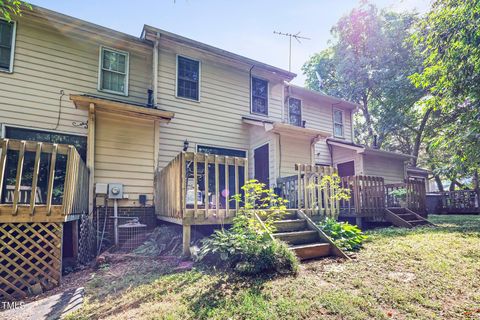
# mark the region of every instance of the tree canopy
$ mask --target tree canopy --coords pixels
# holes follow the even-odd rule
[[[22,11],[26,9],[32,9],[32,6],[28,3],[24,1],[16,0],[0,0],[0,18],[4,18],[8,21],[9,21],[13,18],[11,17],[17,15],[21,15]]]

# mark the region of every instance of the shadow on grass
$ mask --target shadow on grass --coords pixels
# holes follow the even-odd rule
[[[430,215],[428,219],[436,226],[422,226],[410,229],[397,227],[379,228],[370,230],[366,232],[367,235],[375,237],[393,237],[404,236],[414,234],[455,233],[468,234],[480,236],[480,215]]]
[[[263,295],[264,284],[273,278],[267,276],[251,278],[238,276],[232,273],[222,272],[220,278],[213,284],[201,292],[196,292],[193,296],[187,297],[189,309],[192,311],[194,319],[207,319],[212,318],[219,309],[222,313],[226,310],[230,313],[240,315],[237,313],[249,313],[248,306],[252,307],[251,311],[255,313],[259,311],[260,304],[268,299]],[[218,276],[218,272],[214,273]]]

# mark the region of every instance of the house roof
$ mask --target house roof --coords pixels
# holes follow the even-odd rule
[[[206,52],[239,62],[242,62],[248,65],[258,67],[279,75],[279,76],[290,81],[297,76],[296,74],[277,67],[272,66],[259,61],[248,58],[204,43],[176,34],[145,24],[142,33],[142,39],[153,40],[158,36],[169,39],[178,43],[192,47]]]
[[[96,109],[113,112],[120,114],[142,118],[169,121],[174,117],[174,113],[154,108],[148,107],[144,104],[134,103],[127,101],[111,99],[105,97],[90,95],[79,95],[71,94],[69,99],[73,101],[76,108],[84,109],[89,108],[90,104],[93,104]]]
[[[365,154],[383,157],[402,159],[405,161],[416,157],[413,156],[396,152],[382,150],[368,147],[351,142],[343,141],[337,139],[327,138],[327,144],[343,148],[354,150],[360,154]]]
[[[343,107],[344,108],[354,110],[358,109],[361,105],[351,102],[335,97],[324,94],[318,91],[313,90],[299,86],[291,84],[287,84],[288,90],[290,90],[291,94],[305,97],[309,98],[313,100],[318,100],[330,103],[335,106]]]

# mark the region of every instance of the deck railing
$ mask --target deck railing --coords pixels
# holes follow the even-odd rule
[[[246,158],[212,155],[201,153],[183,152],[178,155],[165,167],[156,174],[155,203],[157,214],[162,217],[193,223],[221,222],[234,216],[240,206],[239,202],[230,199],[233,195],[241,193],[241,188],[248,179],[248,162]]]
[[[71,214],[87,212],[88,208],[88,183],[89,173],[87,167],[74,146],[68,145],[8,139],[1,139],[0,144],[0,221],[4,222],[51,221],[67,221]]]
[[[288,201],[287,208],[292,209],[302,209],[307,214],[313,217],[318,216],[328,216],[333,217],[339,214],[339,201],[333,198],[333,186],[328,186],[321,187],[320,182],[325,175],[331,175],[337,171],[333,167],[305,165],[297,164],[295,168],[297,175],[277,179],[277,192],[282,197]]]
[[[455,191],[438,192],[434,193],[440,195],[439,205],[437,209],[439,213],[480,213],[480,202],[477,193],[473,190],[457,190]]]
[[[386,205],[389,207],[396,207],[405,206],[410,209],[420,214],[424,214],[426,211],[426,194],[425,181],[418,179],[413,179],[409,178],[411,179],[406,179],[403,183],[389,184],[385,184]],[[403,201],[399,196],[395,196],[392,192],[401,189],[406,189],[405,198]]]
[[[361,217],[370,217],[383,215],[385,206],[384,179],[380,177],[357,175],[359,176],[349,176],[341,178],[341,187],[344,188],[350,189],[350,199],[340,201],[340,210],[343,215],[353,215]]]

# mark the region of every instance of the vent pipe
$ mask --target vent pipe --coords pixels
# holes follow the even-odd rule
[[[378,137],[375,133],[375,135],[373,135],[373,147],[374,149],[378,149]]]

